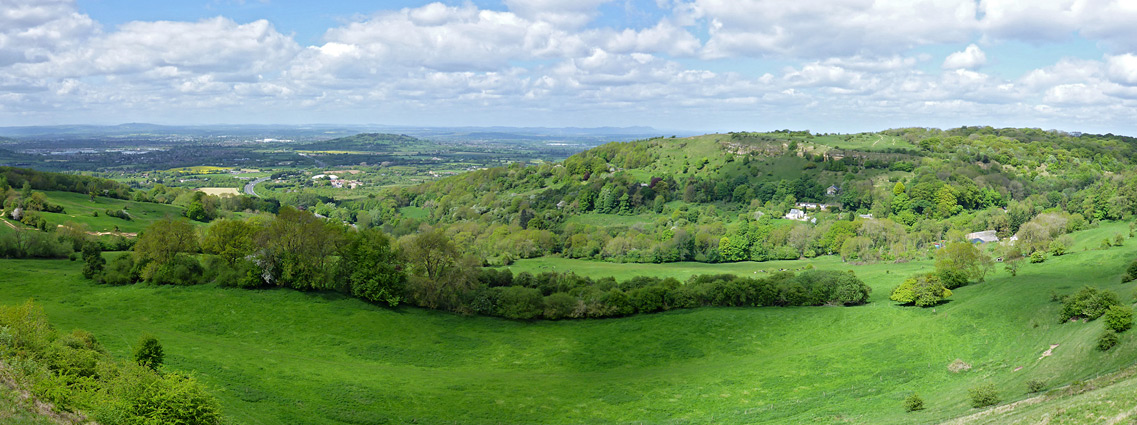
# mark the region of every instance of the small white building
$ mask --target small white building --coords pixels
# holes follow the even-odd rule
[[[808,216],[801,209],[793,208],[784,216],[787,219],[802,221],[808,220]]]

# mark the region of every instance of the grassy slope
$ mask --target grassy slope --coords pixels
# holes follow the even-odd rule
[[[240,422],[252,424],[379,423],[386,419],[424,423],[574,423],[578,422],[711,423],[931,423],[976,412],[965,404],[968,387],[993,381],[1008,401],[1025,398],[1025,380],[1042,379],[1055,386],[1118,369],[1137,361],[1137,332],[1125,333],[1118,348],[1102,354],[1091,348],[1102,328],[1101,322],[1057,324],[1058,305],[1049,301],[1050,291],[1072,292],[1085,283],[1115,289],[1128,301],[1135,285],[1117,283],[1124,264],[1137,253],[1137,242],[1117,249],[1081,251],[1024,268],[1016,279],[999,270],[985,283],[959,289],[951,302],[933,310],[899,307],[885,300],[889,289],[909,273],[931,267],[926,263],[851,267],[875,289],[871,305],[849,308],[711,308],[607,320],[529,323],[453,315],[416,309],[386,310],[344,297],[282,290],[252,291],[208,287],[103,287],[78,278],[79,262],[3,260],[0,276],[0,303],[15,303],[34,296],[62,329],[79,327],[91,330],[114,352],[125,357],[141,332],[154,332],[165,345],[170,367],[194,371],[222,397],[227,413]],[[647,273],[679,275],[708,270],[738,272],[779,263],[728,265],[620,265],[590,263]],[[929,409],[909,415],[902,411],[901,400],[914,390],[923,396]],[[1078,235],[1091,244],[1125,227],[1116,223]],[[974,365],[971,371],[953,375],[946,367],[956,357]],[[813,263],[820,268],[851,268],[828,258]],[[1049,344],[1060,344],[1052,356],[1038,360]]]
[[[168,215],[176,217],[182,216],[182,209],[176,206],[163,204],[129,201],[104,197],[97,197],[93,203],[87,195],[68,192],[50,191],[46,193],[50,202],[64,207],[64,213],[41,213],[52,227],[69,221],[87,224],[93,232],[111,232],[117,224],[121,232],[137,233],[151,223]],[[133,219],[129,221],[107,216],[104,212],[109,209],[117,210],[126,207]],[[97,218],[91,215],[96,211],[100,214]]]

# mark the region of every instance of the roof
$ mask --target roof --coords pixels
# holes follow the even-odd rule
[[[974,232],[966,235],[966,239],[973,242],[989,243],[990,242],[998,242],[999,240],[996,234],[996,230],[985,230],[987,231]]]

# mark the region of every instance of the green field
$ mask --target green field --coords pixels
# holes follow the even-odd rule
[[[51,203],[60,205],[64,207],[64,213],[51,213],[41,212],[42,216],[47,220],[50,226],[57,226],[69,221],[88,225],[93,232],[112,232],[116,225],[121,232],[137,233],[154,221],[169,216],[182,217],[182,208],[177,206],[145,202],[138,202],[97,196],[92,203],[88,195],[68,192],[49,191],[45,193]],[[118,210],[124,208],[132,216],[132,220],[125,220],[105,215],[107,209]],[[98,212],[98,217],[93,216],[93,212]]]
[[[967,404],[967,389],[980,383],[995,383],[1006,402],[1028,399],[1024,382],[1041,378],[1051,389],[1122,369],[1137,362],[1137,331],[1126,332],[1116,348],[1103,354],[1093,348],[1103,323],[1057,323],[1059,304],[1050,301],[1050,292],[1071,293],[1086,284],[1112,289],[1130,302],[1136,284],[1119,284],[1123,267],[1137,255],[1137,242],[1106,250],[1087,249],[1101,236],[1127,229],[1123,222],[1077,234],[1080,245],[1068,255],[1024,266],[1016,278],[999,269],[983,283],[957,289],[949,302],[931,310],[897,306],[886,300],[888,291],[910,273],[931,269],[928,262],[850,266],[830,257],[804,262],[657,265],[596,263],[555,259],[526,260],[514,265],[514,270],[571,269],[581,274],[626,277],[641,274],[683,277],[698,273],[744,273],[781,268],[853,269],[873,288],[872,303],[861,307],[707,308],[605,320],[520,322],[481,317],[467,317],[414,308],[384,309],[335,294],[272,290],[255,291],[212,287],[99,286],[78,277],[81,263],[62,260],[0,260],[0,303],[13,304],[33,297],[61,329],[84,328],[94,332],[113,353],[126,357],[142,332],[152,332],[164,343],[169,368],[194,371],[221,398],[227,414],[240,424],[493,423],[934,423],[980,412]],[[1062,414],[1067,423],[1101,423],[1099,416],[1131,409],[1135,383],[1122,385],[1024,407],[1014,415],[1025,419]],[[924,398],[928,410],[905,414],[900,401],[914,391]],[[947,367],[956,358],[973,365],[970,371],[952,374]],[[1039,358],[1052,343],[1059,345],[1049,357]],[[1115,396],[1130,398],[1115,405],[1104,402]]]

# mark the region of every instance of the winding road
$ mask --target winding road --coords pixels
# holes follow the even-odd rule
[[[245,185],[244,192],[249,195],[256,197],[260,197],[255,192],[255,186],[260,183],[261,183],[270,179],[270,177],[261,177]]]

